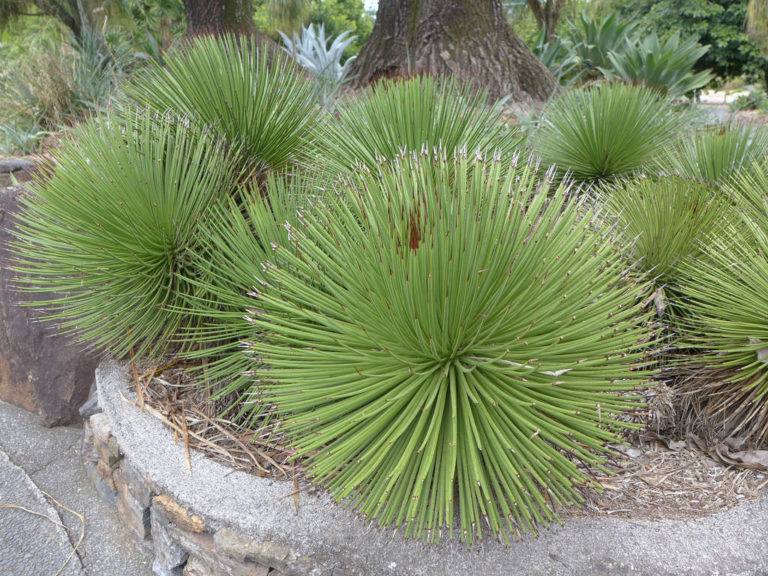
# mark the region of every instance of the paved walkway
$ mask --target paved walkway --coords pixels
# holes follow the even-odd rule
[[[82,426],[47,429],[39,425],[35,415],[0,401],[0,576],[55,576],[62,567],[80,538],[82,522],[78,516],[57,506],[43,495],[44,491],[64,506],[82,515],[85,523],[85,535],[75,554],[59,576],[152,576],[152,555],[138,547],[133,536],[118,520],[114,510],[100,499],[86,476],[81,457]],[[2,507],[9,504],[44,514],[46,519],[19,508]]]

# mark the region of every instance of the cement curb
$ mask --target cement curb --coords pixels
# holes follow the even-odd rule
[[[99,402],[126,459],[160,489],[216,529],[229,527],[257,541],[297,551],[312,560],[308,574],[339,574],[423,576],[450,574],[561,576],[598,575],[710,575],[755,576],[768,574],[768,497],[748,502],[725,512],[692,521],[633,521],[609,518],[569,520],[566,525],[543,531],[539,538],[526,537],[508,547],[488,539],[470,550],[457,542],[443,541],[439,546],[429,546],[371,526],[326,497],[301,490],[299,513],[294,510],[291,484],[235,472],[193,452],[191,474],[188,470],[184,446],[173,442],[172,435],[158,419],[137,409],[125,368],[114,362],[105,362],[96,371]]]
[[[61,576],[85,576],[79,557],[75,554],[66,562],[73,550],[73,546],[57,512],[49,503],[36,485],[22,469],[11,462],[7,454],[0,448],[0,506],[11,505],[6,508],[0,508],[0,573],[7,575],[41,575],[54,575],[66,564],[65,568],[61,571]]]

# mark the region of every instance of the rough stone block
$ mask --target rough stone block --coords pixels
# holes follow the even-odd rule
[[[161,508],[153,506],[151,510],[151,531],[155,557],[153,564],[153,572],[159,576],[183,576],[184,566],[189,556],[189,552],[183,548],[173,536],[168,521]]]
[[[169,521],[185,531],[196,533],[201,533],[206,531],[206,525],[202,518],[188,511],[169,496],[164,494],[154,497],[153,502],[153,506],[161,506]]]
[[[218,558],[211,556],[203,557],[195,555],[191,555],[184,569],[184,576],[266,576],[271,575],[268,567],[263,566],[253,563],[236,563],[238,564],[227,563]]]
[[[252,562],[263,565],[270,566],[291,574],[304,574],[312,576],[326,576],[319,568],[312,568],[313,563],[310,557],[286,545],[275,542],[259,542],[248,538],[228,528],[223,528],[214,533],[214,540],[215,552],[243,562]]]
[[[124,470],[116,470],[113,475],[114,480],[117,490],[117,511],[122,520],[137,537],[139,541],[143,541],[149,538],[151,531],[150,509],[149,505],[145,506],[135,498],[127,488],[124,478]]]
[[[117,491],[112,487],[101,477],[97,471],[98,462],[94,461],[90,461],[86,463],[86,473],[87,477],[91,483],[96,489],[101,499],[114,508],[117,504]]]
[[[154,494],[149,482],[143,477],[129,461],[124,459],[120,463],[121,476],[126,488],[133,498],[143,507],[148,508],[151,504]]]
[[[101,479],[113,490],[116,490],[116,487],[113,476],[113,468],[108,465],[104,460],[99,460],[96,465],[96,472]]]
[[[15,273],[12,269],[12,255],[10,251],[14,227],[14,216],[19,210],[22,187],[0,188],[0,399],[38,414],[44,426],[64,425],[79,420],[78,409],[87,399],[99,358],[83,346],[74,343],[74,338],[57,334],[52,325],[38,322],[40,315],[33,308],[19,305],[21,301],[34,303],[52,297],[49,293],[18,292],[15,288]]]

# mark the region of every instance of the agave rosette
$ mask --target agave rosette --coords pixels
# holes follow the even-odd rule
[[[646,287],[625,270],[620,246],[605,225],[565,184],[554,186],[531,165],[517,166],[494,160],[447,158],[426,153],[418,157],[401,157],[394,167],[351,178],[307,212],[290,231],[291,247],[279,246],[249,309],[255,331],[249,343],[254,358],[255,390],[276,401],[295,448],[306,457],[307,474],[372,521],[404,527],[406,535],[437,541],[444,528],[453,536],[455,511],[460,515],[460,537],[470,543],[487,528],[502,540],[557,518],[552,507],[580,501],[576,487],[591,482],[581,463],[600,468],[608,442],[620,441],[621,413],[639,404],[629,391],[646,382],[651,374],[643,371],[645,347],[652,342]]]

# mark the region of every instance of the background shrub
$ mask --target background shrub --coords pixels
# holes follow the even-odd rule
[[[574,486],[591,482],[576,461],[600,468],[606,442],[618,441],[618,414],[637,405],[632,397],[622,393],[644,382],[643,349],[653,337],[646,323],[650,311],[642,305],[646,290],[625,273],[621,256],[622,246],[612,243],[600,220],[573,199],[568,186],[551,187],[529,167],[510,168],[506,163],[447,159],[439,152],[401,160],[395,169],[353,179],[307,213],[292,234],[294,248],[277,247],[281,263],[268,266],[265,285],[257,286],[251,317],[255,332],[250,342],[258,390],[264,391],[278,404],[295,447],[307,458],[307,474],[371,520],[403,527],[406,535],[438,541],[443,528],[453,537],[454,512],[460,512],[459,536],[469,543],[482,536],[482,525],[502,539],[555,518],[548,499],[559,505],[580,501]]]
[[[561,173],[570,172],[577,180],[590,182],[621,177],[647,168],[662,152],[664,147],[690,120],[685,114],[673,108],[669,102],[648,89],[636,86],[604,83],[582,89],[570,91],[548,103],[539,124],[539,129],[533,137],[533,151],[548,165],[554,165]]]

